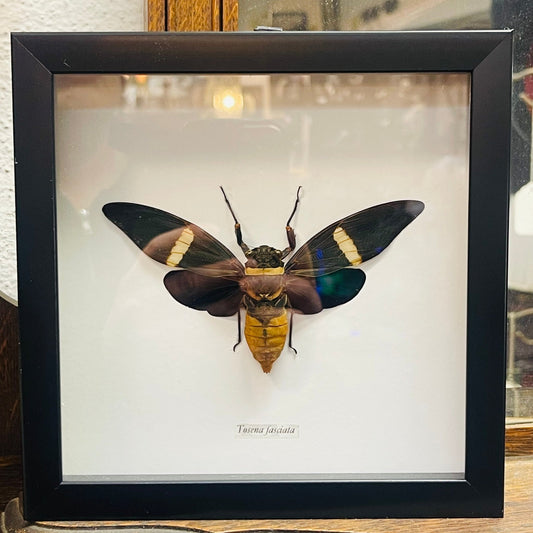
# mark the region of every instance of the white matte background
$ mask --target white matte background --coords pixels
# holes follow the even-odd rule
[[[56,109],[58,204],[58,239],[63,473],[72,479],[81,476],[233,475],[296,474],[412,475],[457,474],[464,472],[465,408],[465,363],[468,178],[468,76],[453,75],[366,76],[359,82],[381,96],[362,106],[299,105],[273,109],[272,120],[261,117],[242,139],[220,118],[213,118],[208,102],[193,109],[77,106],[75,97]],[[268,376],[263,373],[244,342],[233,352],[237,334],[236,318],[219,318],[181,306],[167,293],[162,280],[168,268],[150,259],[101,214],[101,206],[110,201],[128,201],[159,207],[200,225],[243,258],[233,233],[233,222],[217,186],[224,185],[250,246],[265,244],[285,248],[285,224],[299,184],[304,188],[294,225],[299,245],[331,222],[373,205],[397,199],[419,199],[427,208],[381,255],[362,266],[368,281],[354,301],[314,316],[295,316],[293,341],[297,357],[286,348]],[[291,439],[237,439],[237,424],[298,424],[299,437]],[[183,127],[200,118],[205,126],[198,135]],[[60,91],[80,83],[80,77],[58,83]],[[398,92],[411,86],[416,96],[398,100]]]

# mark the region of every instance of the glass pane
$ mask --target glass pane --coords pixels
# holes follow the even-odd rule
[[[515,36],[512,130],[510,247],[509,272],[509,311],[508,396],[508,416],[529,418],[533,422],[533,183],[531,179],[531,112],[533,101],[533,2],[528,0],[322,0],[239,0],[239,30],[250,30],[259,25],[273,26],[288,30],[424,30],[514,28]]]
[[[469,74],[461,73],[299,74],[256,75],[57,75],[55,109],[62,464],[65,481],[131,480],[326,479],[464,479],[466,380],[466,310],[468,186]],[[177,238],[165,266],[128,239],[171,232],[167,217],[158,212],[164,228],[139,215],[141,206],[120,207],[136,229],[127,235],[114,225],[113,202],[131,202],[168,211],[193,222],[224,244],[241,262],[246,259],[235,238],[234,222],[218,186],[223,185],[251,249],[263,243],[283,249],[288,245],[286,225],[300,185],[300,203],[292,220],[298,247],[335,221],[372,206],[403,199],[423,200],[427,207],[382,255],[360,267],[368,273],[365,287],[354,301],[334,299],[335,277],[319,287],[332,309],[295,315],[291,340],[298,357],[286,347],[267,378],[256,361],[248,328],[234,353],[239,326],[229,297],[223,300],[227,308],[215,308],[218,299],[184,297],[191,285],[179,290],[181,272],[168,268],[180,264],[196,233]],[[343,227],[338,226],[346,254],[358,253]],[[437,242],[444,254],[428,253],[428,242]],[[310,297],[304,284],[290,290]],[[198,231],[198,251],[208,242]],[[229,284],[216,289],[231,294]],[[356,296],[351,289],[342,298]],[[394,440],[397,453],[389,453]]]

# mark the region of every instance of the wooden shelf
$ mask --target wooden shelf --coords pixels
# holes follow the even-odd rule
[[[505,517],[500,519],[423,519],[401,520],[396,519],[384,520],[267,520],[173,521],[127,521],[105,522],[44,522],[29,524],[24,522],[19,511],[18,500],[12,500],[7,507],[0,525],[1,533],[54,533],[70,531],[79,533],[83,530],[89,529],[95,532],[104,532],[121,529],[123,533],[144,530],[166,530],[214,533],[283,531],[288,532],[319,532],[412,533],[530,533],[533,529],[533,456],[511,457],[506,459]]]

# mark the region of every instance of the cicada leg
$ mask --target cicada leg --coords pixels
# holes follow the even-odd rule
[[[284,258],[294,250],[296,246],[296,240],[294,230],[290,225],[293,218],[295,214],[300,200],[299,196],[302,186],[299,186],[297,190],[296,200],[294,206],[293,210],[287,222],[286,227],[286,232],[289,246],[283,250],[282,255],[282,259]]]
[[[289,331],[289,342],[288,344],[289,348],[293,350],[296,355],[298,353],[296,349],[292,346],[292,341],[293,321],[293,317],[294,313],[292,311],[288,311],[290,312]]]
[[[237,242],[245,254],[249,251],[249,247],[243,242],[242,235],[241,227],[238,221],[230,203],[222,186],[219,186],[222,192],[226,203],[234,220],[235,224],[234,226]]]
[[[241,314],[240,309],[237,313],[238,325],[238,338],[237,342],[233,347],[233,348],[234,353],[237,347],[241,342],[242,339],[241,334]]]

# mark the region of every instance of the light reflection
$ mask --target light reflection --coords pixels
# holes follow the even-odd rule
[[[214,110],[218,115],[236,117],[241,116],[244,106],[244,102],[242,90],[238,85],[236,85],[229,87],[222,86],[215,89],[213,93],[212,102]]]

